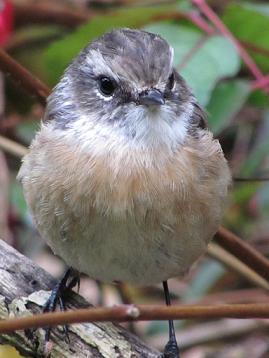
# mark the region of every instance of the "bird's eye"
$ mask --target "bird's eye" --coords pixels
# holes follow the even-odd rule
[[[167,87],[171,90],[173,89],[175,82],[175,77],[174,72],[172,72],[168,79]]]
[[[113,93],[116,87],[115,84],[110,78],[106,77],[101,77],[99,80],[99,87],[101,92],[106,96],[111,96]]]

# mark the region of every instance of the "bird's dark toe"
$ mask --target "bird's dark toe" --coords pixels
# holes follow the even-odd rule
[[[72,289],[76,284],[79,284],[79,277],[76,273],[74,276],[74,272],[70,267],[65,273],[63,277],[55,286],[51,292],[50,296],[46,302],[43,307],[43,312],[45,313],[49,312],[53,312],[59,307],[61,311],[66,311],[66,306],[65,302],[66,298],[66,293]],[[45,327],[45,345],[50,341],[51,331],[52,331],[51,327]],[[67,325],[63,325],[63,333],[65,337],[65,341],[68,343],[70,342]]]
[[[176,343],[177,342],[172,341],[168,341],[168,342],[165,347],[164,351],[161,357],[164,358],[180,358],[179,349]]]

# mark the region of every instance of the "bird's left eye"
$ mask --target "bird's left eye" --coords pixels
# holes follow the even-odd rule
[[[175,77],[174,72],[172,72],[168,79],[167,86],[170,90],[172,90],[174,86],[175,82]]]
[[[101,92],[106,96],[111,96],[115,90],[116,87],[114,81],[113,81],[108,77],[104,77],[106,76],[99,78],[99,87]]]

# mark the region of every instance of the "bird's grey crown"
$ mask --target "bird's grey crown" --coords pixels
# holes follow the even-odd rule
[[[118,30],[114,30],[105,34],[100,38],[91,43],[84,51],[86,55],[91,50],[95,50],[100,51],[104,58],[111,62],[111,61],[116,60],[119,66],[124,72],[129,74],[131,80],[144,81],[144,85],[152,86],[162,78],[166,80],[170,73],[171,69],[173,51],[167,42],[158,35],[144,31],[129,29],[122,29]]]
[[[97,119],[108,118],[110,122],[124,120],[127,112],[132,110],[130,106],[135,105],[139,89],[161,87],[165,97],[165,105],[169,107],[175,118],[179,118],[190,102],[197,104],[196,100],[183,79],[173,68],[173,51],[167,42],[158,35],[144,31],[124,28],[115,30],[105,34],[92,42],[83,49],[66,70],[64,75],[49,98],[46,112],[45,120],[50,118],[54,120],[56,125],[64,128],[77,119],[82,112],[86,116],[95,113]],[[112,99],[106,102],[98,92],[98,78],[102,75],[107,76],[112,73],[117,82],[117,89]],[[199,126],[204,114],[201,108],[196,105],[189,122],[192,129]],[[173,90],[167,89],[170,74],[174,72],[175,84]]]

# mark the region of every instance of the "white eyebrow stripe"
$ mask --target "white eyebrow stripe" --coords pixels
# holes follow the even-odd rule
[[[174,55],[174,51],[173,47],[169,46],[170,56],[170,63],[169,65],[170,71],[173,67]]]
[[[97,76],[103,75],[109,77],[117,82],[118,82],[119,79],[116,75],[111,69],[106,62],[103,56],[99,50],[91,50],[87,56],[86,55],[86,60],[84,66],[89,67],[93,70],[94,75]]]

